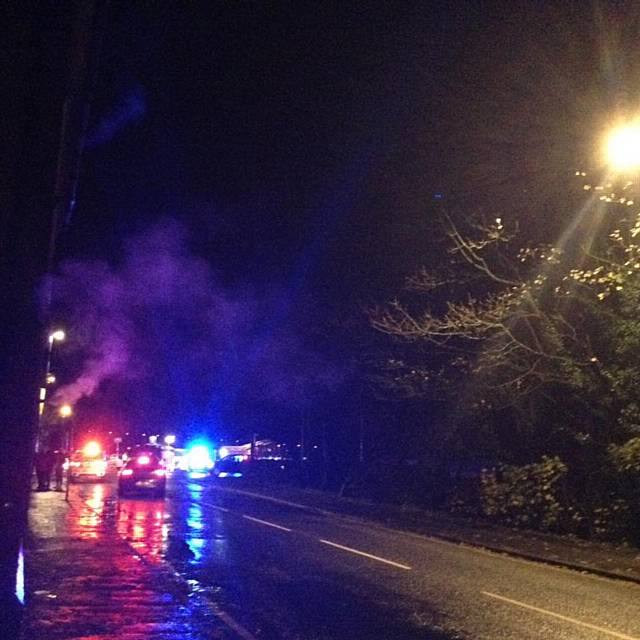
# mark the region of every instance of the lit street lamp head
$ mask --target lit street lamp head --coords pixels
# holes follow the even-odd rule
[[[73,414],[73,411],[71,406],[67,404],[60,406],[59,413],[59,415],[64,418],[69,417]]]
[[[49,342],[52,343],[55,341],[62,341],[65,339],[66,335],[64,331],[62,330],[57,330],[55,331],[49,335]]]
[[[640,121],[618,127],[610,132],[606,140],[605,151],[607,164],[615,171],[620,172],[631,172],[640,170]]]

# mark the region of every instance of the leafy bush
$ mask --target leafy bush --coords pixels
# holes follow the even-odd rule
[[[609,504],[597,506],[593,509],[589,517],[591,529],[589,538],[606,541],[629,541],[633,525],[632,513],[628,502],[622,498],[617,498],[612,496]]]
[[[543,456],[540,462],[519,467],[507,465],[488,471],[483,471],[481,478],[482,508],[485,515],[512,526],[545,530],[559,530],[563,509],[559,496],[561,484],[567,473],[567,466],[557,457]]]
[[[640,437],[635,437],[621,445],[611,444],[608,449],[609,457],[615,469],[622,474],[633,474],[640,475]]]

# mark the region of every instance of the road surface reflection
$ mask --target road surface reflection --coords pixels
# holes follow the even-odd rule
[[[79,506],[79,510],[75,510],[68,512],[71,519],[71,533],[83,539],[97,539],[103,537],[103,533],[100,525],[104,514],[105,502],[105,487],[101,484],[93,484],[88,490],[88,495],[81,503],[73,503]]]
[[[151,559],[157,559],[165,555],[167,549],[169,534],[169,515],[165,510],[164,500],[153,500],[138,499],[134,500],[119,500],[116,519],[116,529],[119,535],[131,545],[139,554]]]

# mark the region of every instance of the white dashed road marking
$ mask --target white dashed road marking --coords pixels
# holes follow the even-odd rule
[[[614,638],[621,640],[640,640],[638,637],[621,633],[602,627],[585,622],[548,610],[515,600],[490,592],[482,591],[481,593],[486,596],[506,603],[515,606],[567,622],[602,633]]]
[[[229,512],[229,509],[221,506],[205,502],[201,502],[193,501],[194,504],[199,504],[224,512]]]
[[[320,539],[321,543],[340,549],[349,552],[375,560],[404,570],[411,570],[411,567],[406,565],[371,554],[362,551],[338,544],[328,540]]]
[[[287,532],[291,532],[291,529],[280,525],[263,520],[250,516],[246,515],[242,515],[242,517],[248,520],[268,526]]]

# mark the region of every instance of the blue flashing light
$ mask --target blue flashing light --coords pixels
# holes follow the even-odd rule
[[[202,444],[194,444],[189,449],[187,453],[188,466],[190,471],[207,471],[211,469],[214,464],[209,446]]]

